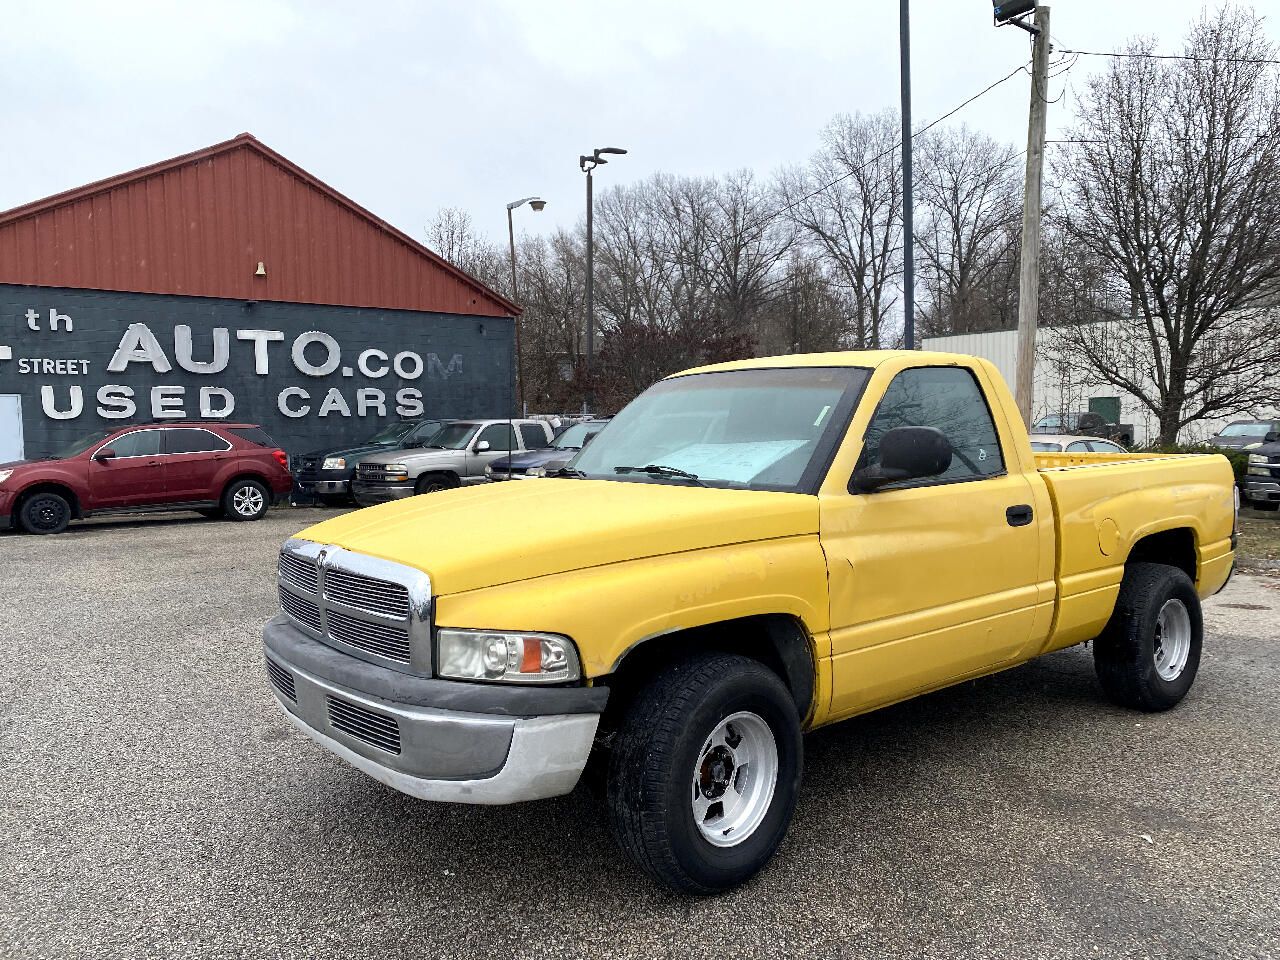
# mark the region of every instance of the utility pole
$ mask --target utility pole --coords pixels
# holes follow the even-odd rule
[[[603,155],[625,155],[628,150],[614,147],[595,148],[591,156],[581,155],[579,159],[580,169],[586,174],[586,267],[585,290],[586,356],[586,371],[589,383],[593,372],[595,328],[594,301],[594,252],[593,229],[593,171],[598,165],[609,163]],[[586,407],[594,404],[593,389],[589,386],[589,393],[583,413],[588,413]]]
[[[900,80],[901,102],[901,146],[903,181],[902,217],[903,221],[903,258],[904,346],[908,351],[915,348],[914,313],[914,250],[912,146],[910,60],[909,0],[900,0]]]
[[[1050,8],[1036,5],[1033,24],[1033,55],[1019,281],[1018,342],[1015,394],[1016,404],[1027,426],[1032,424],[1033,391],[1039,300],[1039,286],[1042,227],[1042,185],[1046,130],[1048,65],[1050,49]],[[1022,22],[1013,21],[1019,26],[1026,28]]]
[[[547,202],[537,197],[527,197],[507,204],[509,235],[510,265],[512,289],[512,301],[517,303],[519,299],[513,221],[513,210],[528,202],[535,212],[541,211]],[[521,416],[527,415],[527,407],[524,395],[524,384],[522,370],[521,335],[521,320],[518,313],[514,320],[514,338],[517,406]]]

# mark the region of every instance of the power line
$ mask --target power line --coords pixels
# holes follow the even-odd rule
[[[801,203],[813,198],[898,150],[897,144],[859,164],[833,180],[820,186],[811,192],[761,216],[756,223],[742,228],[738,233],[746,234],[764,227]],[[915,139],[1014,77],[1027,70],[1029,62],[1021,65],[968,98],[946,113],[936,118],[912,134],[911,139]],[[658,267],[643,275],[643,282],[653,279],[662,268]],[[710,243],[720,247],[725,241],[711,238]]]
[[[1164,54],[1156,53],[1091,51],[1068,49],[1061,49],[1060,53],[1087,56],[1098,56],[1102,57],[1177,60],[1200,62],[1212,62],[1280,65],[1280,59],[1268,58],[1244,58],[1200,56],[1184,54]]]

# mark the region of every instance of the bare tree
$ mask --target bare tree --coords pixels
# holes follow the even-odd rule
[[[1011,147],[963,127],[946,129],[918,138],[919,174],[917,200],[920,219],[916,234],[922,292],[918,307],[920,328],[925,335],[945,335],[1006,329],[1016,325],[1017,230],[1021,215],[1021,180],[1017,165],[1018,153]]]
[[[852,347],[877,349],[892,342],[886,324],[898,300],[897,287],[902,268],[901,237],[902,176],[898,151],[900,121],[893,110],[870,115],[839,115],[822,131],[822,147],[803,169],[783,172],[779,186],[793,219],[815,253],[825,260],[847,289],[852,309],[850,317]]]
[[[1204,418],[1231,414],[1275,398],[1280,348],[1280,315],[1272,298],[1280,278],[1280,96],[1275,68],[1262,61],[1276,58],[1276,47],[1264,39],[1259,16],[1230,6],[1195,23],[1185,44],[1186,60],[1151,59],[1149,41],[1135,42],[1088,86],[1072,136],[1074,142],[1055,167],[1067,201],[1056,225],[1078,256],[1072,261],[1089,296],[1056,332],[1054,350],[1084,378],[1114,386],[1135,396],[1158,420],[1161,442],[1174,442],[1181,427]]]
[[[470,214],[458,208],[446,207],[440,209],[427,229],[427,245],[446,260],[492,288],[509,296],[511,292],[509,273],[501,250],[476,231]]]

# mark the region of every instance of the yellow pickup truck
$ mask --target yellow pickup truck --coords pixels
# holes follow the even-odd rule
[[[284,544],[278,567],[280,612],[264,629],[267,676],[285,713],[303,732],[347,762],[400,791],[429,800],[502,804],[568,793],[589,763],[601,773],[609,821],[622,850],[656,880],[680,891],[709,894],[742,882],[766,864],[787,832],[802,777],[802,732],[1090,640],[1104,694],[1135,710],[1165,710],[1184,698],[1198,670],[1203,630],[1199,600],[1224,586],[1233,568],[1237,503],[1231,467],[1223,457],[1124,454],[1034,455],[1008,390],[990,362],[949,354],[886,350],[762,358],[689,370],[660,381],[625,408],[553,479],[455,489],[350,513],[310,528]]]

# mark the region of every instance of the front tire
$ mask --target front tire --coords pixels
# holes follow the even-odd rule
[[[612,834],[627,855],[653,879],[680,893],[713,894],[742,884],[768,863],[787,832],[795,807],[802,770],[801,726],[792,696],[776,674],[758,661],[743,656],[714,654],[681,661],[662,669],[638,695],[618,730],[609,761],[607,803]]]
[[[225,491],[222,500],[222,510],[227,518],[234,521],[252,521],[260,519],[265,515],[270,505],[270,493],[264,485],[256,480],[246,478],[232,482]]]
[[[1094,645],[1095,670],[1106,695],[1119,705],[1152,713],[1170,709],[1183,699],[1195,680],[1201,656],[1203,629],[1200,601],[1191,578],[1182,569],[1160,564],[1137,562],[1128,564],[1113,615]]]
[[[457,485],[452,478],[444,474],[423,474],[415,484],[415,495],[423,495],[451,489]]]
[[[68,500],[59,494],[51,492],[38,492],[29,496],[23,503],[18,512],[18,521],[23,530],[31,534],[41,535],[56,534],[65,531],[72,516],[72,511]]]

